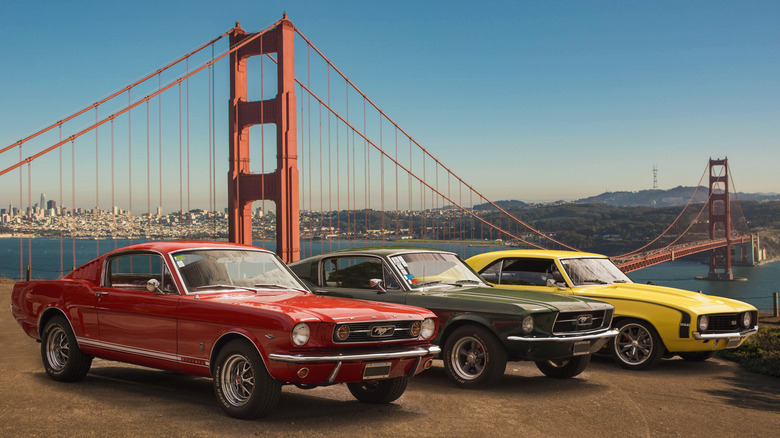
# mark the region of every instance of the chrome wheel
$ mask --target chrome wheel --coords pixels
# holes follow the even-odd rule
[[[232,405],[238,407],[245,405],[251,397],[255,387],[255,382],[254,371],[250,362],[243,355],[235,354],[227,358],[221,371],[221,388],[227,402]]]
[[[458,339],[453,348],[451,354],[451,359],[455,372],[461,377],[466,380],[472,380],[477,379],[483,372],[487,362],[485,347],[480,341],[474,337],[469,336]]]
[[[60,326],[55,326],[50,330],[46,340],[45,350],[46,352],[46,360],[53,371],[58,372],[62,371],[65,367],[67,365],[70,354],[70,348],[67,336],[64,330]]]
[[[621,364],[624,368],[633,369],[643,369],[651,366],[657,363],[662,358],[665,351],[664,345],[653,327],[649,323],[638,320],[625,320],[617,324],[618,335],[613,339],[611,351],[613,358]]]
[[[46,323],[41,336],[41,358],[46,372],[53,380],[68,382],[77,381],[83,378],[88,372],[91,366],[92,357],[82,352],[79,347],[75,336],[67,320],[61,316],[54,316]]]

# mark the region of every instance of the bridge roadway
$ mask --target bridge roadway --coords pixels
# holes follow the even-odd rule
[[[285,386],[279,407],[265,420],[244,421],[227,418],[219,408],[213,394],[211,380],[95,359],[91,373],[81,382],[66,384],[52,381],[43,372],[38,345],[18,328],[9,311],[11,285],[7,282],[0,286],[0,344],[3,350],[0,363],[0,437],[94,436],[201,437],[221,436],[348,437],[464,437],[501,436],[545,437],[556,436],[669,436],[774,437],[780,429],[780,379],[751,373],[730,362],[715,359],[700,364],[668,359],[647,372],[628,372],[605,360],[594,360],[586,371],[576,379],[560,380],[543,377],[531,363],[510,363],[500,386],[486,390],[460,390],[449,384],[440,362],[413,380],[405,394],[396,403],[388,405],[365,405],[354,400],[343,385],[305,391]]]

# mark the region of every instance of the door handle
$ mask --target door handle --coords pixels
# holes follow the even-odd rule
[[[101,291],[96,291],[95,294],[95,296],[99,298],[103,295],[107,295],[108,293],[109,292]]]

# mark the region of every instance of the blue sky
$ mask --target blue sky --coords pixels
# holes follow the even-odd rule
[[[696,185],[708,159],[728,156],[737,190],[745,192],[780,192],[780,26],[780,2],[768,1],[626,2],[622,1],[472,2],[265,1],[185,1],[149,2],[63,1],[5,2],[0,20],[0,147],[4,147],[34,131],[92,103],[231,28],[237,19],[249,33],[267,27],[287,11],[292,22],[385,112],[455,173],[492,199],[551,200],[580,198],[608,191],[651,189],[653,164],[657,166],[659,188]],[[18,185],[18,175],[8,181]]]

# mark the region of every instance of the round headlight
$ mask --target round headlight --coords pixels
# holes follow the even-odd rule
[[[420,321],[417,321],[413,322],[410,328],[410,334],[414,337],[415,337],[419,336],[421,329],[421,323]]]
[[[305,323],[299,323],[294,326],[291,336],[293,343],[297,346],[302,346],[306,344],[310,338],[310,330],[309,326]]]
[[[342,341],[346,340],[349,336],[350,334],[350,330],[349,326],[345,325],[342,325],[337,328],[336,335],[337,339]]]
[[[750,326],[752,322],[752,317],[750,312],[745,312],[743,315],[742,319],[743,327],[750,327]]]
[[[699,330],[702,331],[706,331],[708,327],[708,323],[709,323],[707,315],[701,315],[699,319]]]
[[[521,326],[523,334],[527,335],[531,333],[534,329],[534,321],[532,315],[528,315],[523,319],[522,324],[522,326]]]
[[[433,337],[435,333],[436,329],[436,324],[434,320],[430,318],[426,318],[422,323],[421,337],[424,339],[429,339]]]

